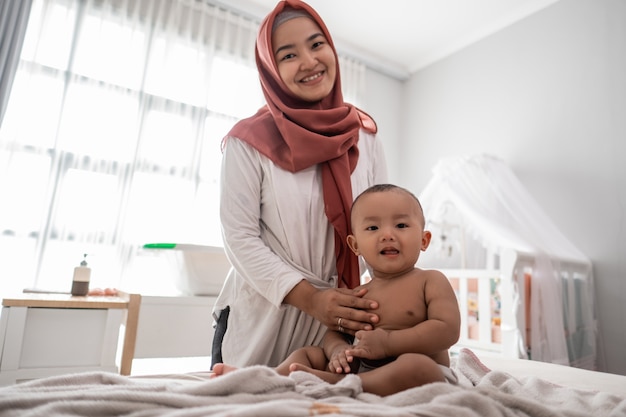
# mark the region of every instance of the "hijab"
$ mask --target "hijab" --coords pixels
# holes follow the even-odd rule
[[[227,135],[239,138],[253,147],[281,168],[293,173],[320,164],[326,216],[334,228],[336,264],[340,287],[353,288],[360,284],[358,259],[347,246],[346,239],[351,232],[350,223],[350,211],[353,199],[350,176],[357,164],[359,153],[358,149],[359,131],[361,127],[374,134],[377,130],[376,124],[370,116],[343,100],[339,71],[337,67],[335,84],[330,94],[318,102],[306,102],[294,96],[283,82],[279,74],[272,47],[272,32],[278,15],[277,25],[287,20],[283,14],[296,12],[293,17],[306,13],[319,26],[334,52],[338,67],[338,59],[335,47],[327,27],[314,9],[304,2],[296,0],[287,0],[279,2],[271,13],[261,23],[256,42],[255,54],[262,90],[267,103],[254,115],[237,123]]]

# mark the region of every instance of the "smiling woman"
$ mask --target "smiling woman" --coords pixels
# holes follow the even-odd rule
[[[357,257],[347,248],[346,239],[349,232],[349,211],[354,196],[363,189],[386,179],[386,165],[382,142],[376,138],[377,127],[373,119],[353,104],[344,100],[338,58],[330,33],[320,16],[307,3],[296,0],[280,1],[261,23],[255,48],[256,61],[265,103],[257,112],[235,124],[224,139],[223,169],[221,178],[220,213],[226,253],[233,266],[216,303],[214,314],[217,320],[212,359],[214,364],[221,361],[238,366],[254,364],[276,365],[295,349],[310,344],[319,344],[327,328],[341,327],[352,333],[360,329],[371,329],[377,315],[363,310],[377,306],[361,292],[353,290],[359,283],[361,273]],[[262,321],[251,321],[249,317],[263,317]]]

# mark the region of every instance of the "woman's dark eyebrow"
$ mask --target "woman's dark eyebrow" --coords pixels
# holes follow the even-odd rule
[[[307,42],[309,42],[313,40],[317,37],[323,37],[323,34],[320,32],[312,34],[308,39],[307,37]]]
[[[292,48],[296,45],[292,44],[288,44],[286,45],[281,46],[275,51],[274,55],[277,55],[283,50]],[[324,37],[322,33],[318,32],[313,34],[306,39],[306,42],[309,42],[320,36]]]

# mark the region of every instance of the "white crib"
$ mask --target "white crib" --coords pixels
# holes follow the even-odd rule
[[[535,360],[595,369],[597,328],[595,322],[592,263],[558,228],[504,160],[494,156],[479,154],[439,159],[433,170],[433,176],[419,195],[427,223],[425,228],[433,233],[430,247],[421,256],[417,266],[443,270],[456,288],[463,316],[463,328],[459,345],[516,358],[530,357]]]
[[[537,255],[522,253],[506,248],[496,257],[496,268],[476,269],[444,269],[440,270],[449,278],[458,298],[461,314],[461,332],[459,342],[452,348],[453,352],[465,347],[483,353],[512,358],[533,358],[531,346],[533,305],[531,301],[532,295],[533,270]],[[564,330],[570,365],[588,369],[596,369],[595,334],[595,321],[590,303],[593,292],[590,280],[590,264],[583,262],[559,260],[557,274],[561,277],[563,306]]]

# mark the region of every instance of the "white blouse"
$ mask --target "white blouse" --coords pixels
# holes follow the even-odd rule
[[[337,286],[334,244],[334,231],[325,214],[320,170],[317,165],[294,174],[283,170],[248,144],[236,138],[229,138],[223,156],[221,180],[220,215],[226,253],[233,266],[218,298],[214,311],[215,318],[225,306],[230,306],[228,325],[222,346],[223,362],[239,367],[256,364],[276,366],[298,347],[320,344],[326,329],[321,323],[292,306],[283,304],[284,297],[304,278],[317,288],[332,288]],[[371,134],[361,131],[359,142],[359,159],[351,178],[354,197],[371,185],[386,182],[387,172],[382,143]]]

